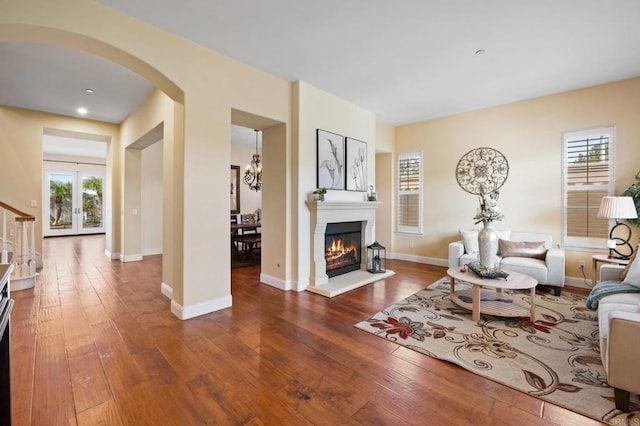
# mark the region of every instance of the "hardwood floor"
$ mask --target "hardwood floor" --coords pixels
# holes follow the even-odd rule
[[[391,260],[387,266],[398,273],[393,277],[330,299],[307,292],[283,292],[260,283],[257,265],[232,270],[233,307],[183,322],[169,312],[170,300],[160,294],[161,256],[146,257],[142,262],[124,263],[108,260],[104,255],[104,237],[98,236],[45,239],[44,247],[45,265],[35,289],[11,293],[16,302],[12,318],[12,408],[14,425],[186,425],[209,424],[293,425],[312,424],[389,425],[404,424],[545,425],[549,424],[580,425],[600,423],[479,377],[447,362],[438,361],[354,328],[353,324],[424,287],[443,276],[444,268]]]

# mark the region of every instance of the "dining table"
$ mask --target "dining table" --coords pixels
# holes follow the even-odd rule
[[[232,253],[236,255],[239,258],[243,258],[238,247],[238,243],[244,244],[247,248],[244,259],[250,259],[254,250],[261,242],[261,235],[257,229],[262,227],[260,222],[243,222],[241,223],[231,223],[230,225]],[[244,232],[249,231],[249,234]]]

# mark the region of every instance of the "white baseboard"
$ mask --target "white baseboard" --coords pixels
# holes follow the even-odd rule
[[[162,248],[156,248],[152,249],[143,249],[142,254],[143,256],[160,255],[164,252],[163,251]]]
[[[138,254],[124,255],[121,254],[120,256],[120,260],[123,262],[130,262],[141,261],[144,259],[143,258],[142,254]]]
[[[261,282],[284,291],[292,290],[292,284],[290,280],[284,280],[262,273],[260,275],[260,280]]]
[[[171,303],[171,312],[177,317],[182,320],[185,320],[217,311],[223,309],[230,307],[232,304],[232,296],[230,295],[224,297],[188,306],[182,306],[173,300]]]
[[[113,253],[110,251],[106,249],[105,250],[105,256],[112,260],[120,260],[121,258],[121,257],[120,253],[114,252]]]
[[[161,294],[162,294],[167,297],[167,298],[172,299],[173,294],[173,290],[172,287],[167,284],[163,282],[161,284]]]

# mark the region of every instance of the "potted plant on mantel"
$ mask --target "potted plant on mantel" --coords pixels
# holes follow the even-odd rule
[[[324,195],[327,193],[326,188],[317,188],[317,189],[313,191],[313,199],[317,201],[324,201]]]

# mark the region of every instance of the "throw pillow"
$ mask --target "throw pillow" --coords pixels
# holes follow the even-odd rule
[[[625,284],[631,285],[636,287],[640,287],[640,258],[636,257],[633,261],[629,263],[629,269],[623,282]]]
[[[511,231],[509,230],[505,230],[507,231],[496,231],[498,235],[499,240],[501,239],[506,240],[510,240],[511,235]],[[497,254],[503,257],[501,253],[500,245],[498,243],[498,252]]]
[[[500,239],[499,242],[501,257],[523,257],[534,258],[544,260],[546,256],[547,250],[545,247],[544,242],[524,242],[526,241],[517,242]]]
[[[460,234],[462,239],[465,250],[465,253],[471,254],[475,254],[479,252],[478,237],[478,230],[471,230],[459,229]]]
[[[631,265],[634,261],[638,252],[638,249],[640,249],[640,244],[633,254],[629,261],[629,262],[625,267],[621,274],[620,275],[620,281],[624,281],[628,273],[629,269]]]

